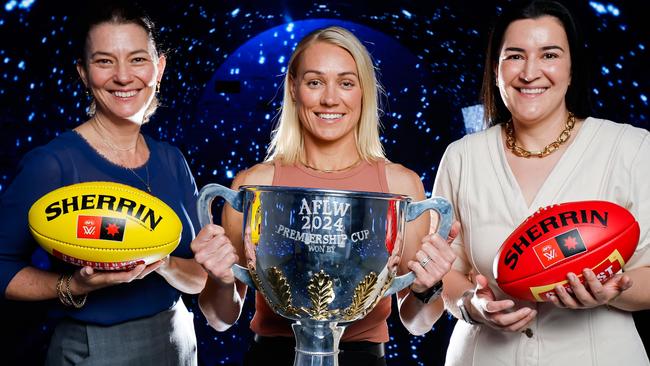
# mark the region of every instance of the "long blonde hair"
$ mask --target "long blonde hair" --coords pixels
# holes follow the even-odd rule
[[[379,93],[383,92],[381,87],[376,78],[374,65],[369,53],[357,37],[344,28],[333,26],[314,31],[301,40],[295,49],[289,61],[284,81],[283,101],[279,118],[276,127],[272,133],[272,138],[267,151],[266,162],[277,159],[286,164],[293,164],[304,158],[304,143],[301,124],[298,115],[298,111],[290,93],[292,79],[296,77],[296,72],[302,53],[311,45],[317,42],[325,42],[342,48],[349,52],[355,61],[362,91],[362,109],[359,122],[355,131],[356,145],[360,157],[367,161],[385,158],[384,150],[379,138],[380,121],[379,116]]]

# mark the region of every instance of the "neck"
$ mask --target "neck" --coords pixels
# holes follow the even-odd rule
[[[543,121],[532,123],[522,122],[513,117],[512,122],[514,130],[514,135],[519,145],[528,150],[540,150],[550,143],[556,140],[561,132],[565,129],[566,123],[569,113],[567,110],[562,110],[548,117]]]
[[[89,122],[102,141],[111,149],[121,151],[135,151],[140,135],[140,126],[131,122],[119,123],[115,123],[109,120],[102,115],[96,114]]]
[[[101,155],[113,163],[128,168],[133,168],[142,166],[148,160],[149,152],[145,140],[141,136],[139,132],[139,125],[127,124],[120,125],[110,121],[105,121],[101,115],[97,115],[76,129],[85,136],[91,146]]]
[[[306,139],[304,149],[303,155],[300,160],[302,164],[311,169],[326,172],[334,172],[348,170],[358,165],[362,160],[356,148],[356,142],[350,143],[342,141],[326,144],[321,143],[317,144]]]

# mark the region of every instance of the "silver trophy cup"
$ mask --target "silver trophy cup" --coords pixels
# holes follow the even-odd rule
[[[296,340],[296,353],[294,365],[304,366],[308,365],[331,366],[338,365],[338,345],[346,325],[363,317],[372,310],[381,299],[409,286],[416,278],[412,272],[396,277],[398,262],[402,252],[405,223],[415,219],[427,210],[435,210],[439,215],[438,233],[446,238],[450,229],[452,217],[450,204],[445,199],[437,197],[415,202],[403,195],[367,192],[314,189],[274,186],[244,186],[235,191],[217,184],[209,184],[201,189],[198,202],[198,211],[201,227],[212,222],[211,211],[212,200],[217,196],[223,197],[236,210],[243,213],[243,238],[246,251],[252,258],[248,258],[248,269],[235,264],[233,271],[239,280],[261,292],[271,308],[278,314],[294,321],[292,325]]]

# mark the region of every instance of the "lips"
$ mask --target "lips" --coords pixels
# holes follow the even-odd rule
[[[538,95],[543,93],[549,88],[516,88],[518,89],[520,93],[528,95]]]
[[[120,98],[127,98],[135,96],[138,92],[137,90],[132,90],[128,91],[114,91],[110,93]]]
[[[322,119],[327,120],[334,120],[342,118],[344,114],[342,113],[316,113],[317,116]]]

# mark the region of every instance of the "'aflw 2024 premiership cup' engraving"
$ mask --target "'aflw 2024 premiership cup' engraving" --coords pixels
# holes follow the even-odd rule
[[[293,320],[292,327],[296,336],[296,356],[294,365],[338,365],[338,344],[346,325],[365,316],[382,299],[410,285],[415,277],[413,273],[396,276],[399,259],[402,253],[405,224],[428,210],[436,210],[440,216],[438,233],[446,238],[451,224],[451,207],[447,201],[437,197],[414,203],[406,196],[393,194],[270,186],[244,186],[237,192],[216,184],[209,184],[201,190],[198,204],[199,216],[202,226],[211,222],[211,202],[217,196],[225,198],[233,208],[243,213],[243,241],[254,258],[248,258],[249,268],[234,265],[233,270],[239,280],[261,292],[271,308],[280,315]]]
[[[280,224],[277,227],[276,233],[286,238],[305,243],[309,251],[314,252],[329,253],[334,252],[335,247],[344,248],[348,239],[354,242],[363,241],[369,237],[370,230],[364,229],[352,233],[349,237],[345,232],[345,227],[349,226],[350,219],[348,215],[350,211],[351,204],[347,202],[341,202],[334,199],[315,199],[309,200],[303,197],[298,215],[300,226],[300,231]],[[319,230],[319,233],[313,233],[312,230]]]
[[[281,224],[278,226],[277,233],[287,238],[303,242],[308,245],[310,251],[316,251],[325,252],[327,247],[330,252],[335,244],[343,248],[348,237],[344,232],[344,225],[343,220],[350,208],[350,203],[318,199],[310,200],[303,197],[298,215],[301,230],[296,230],[286,227]],[[323,233],[311,233],[311,229],[318,230],[322,230]]]

